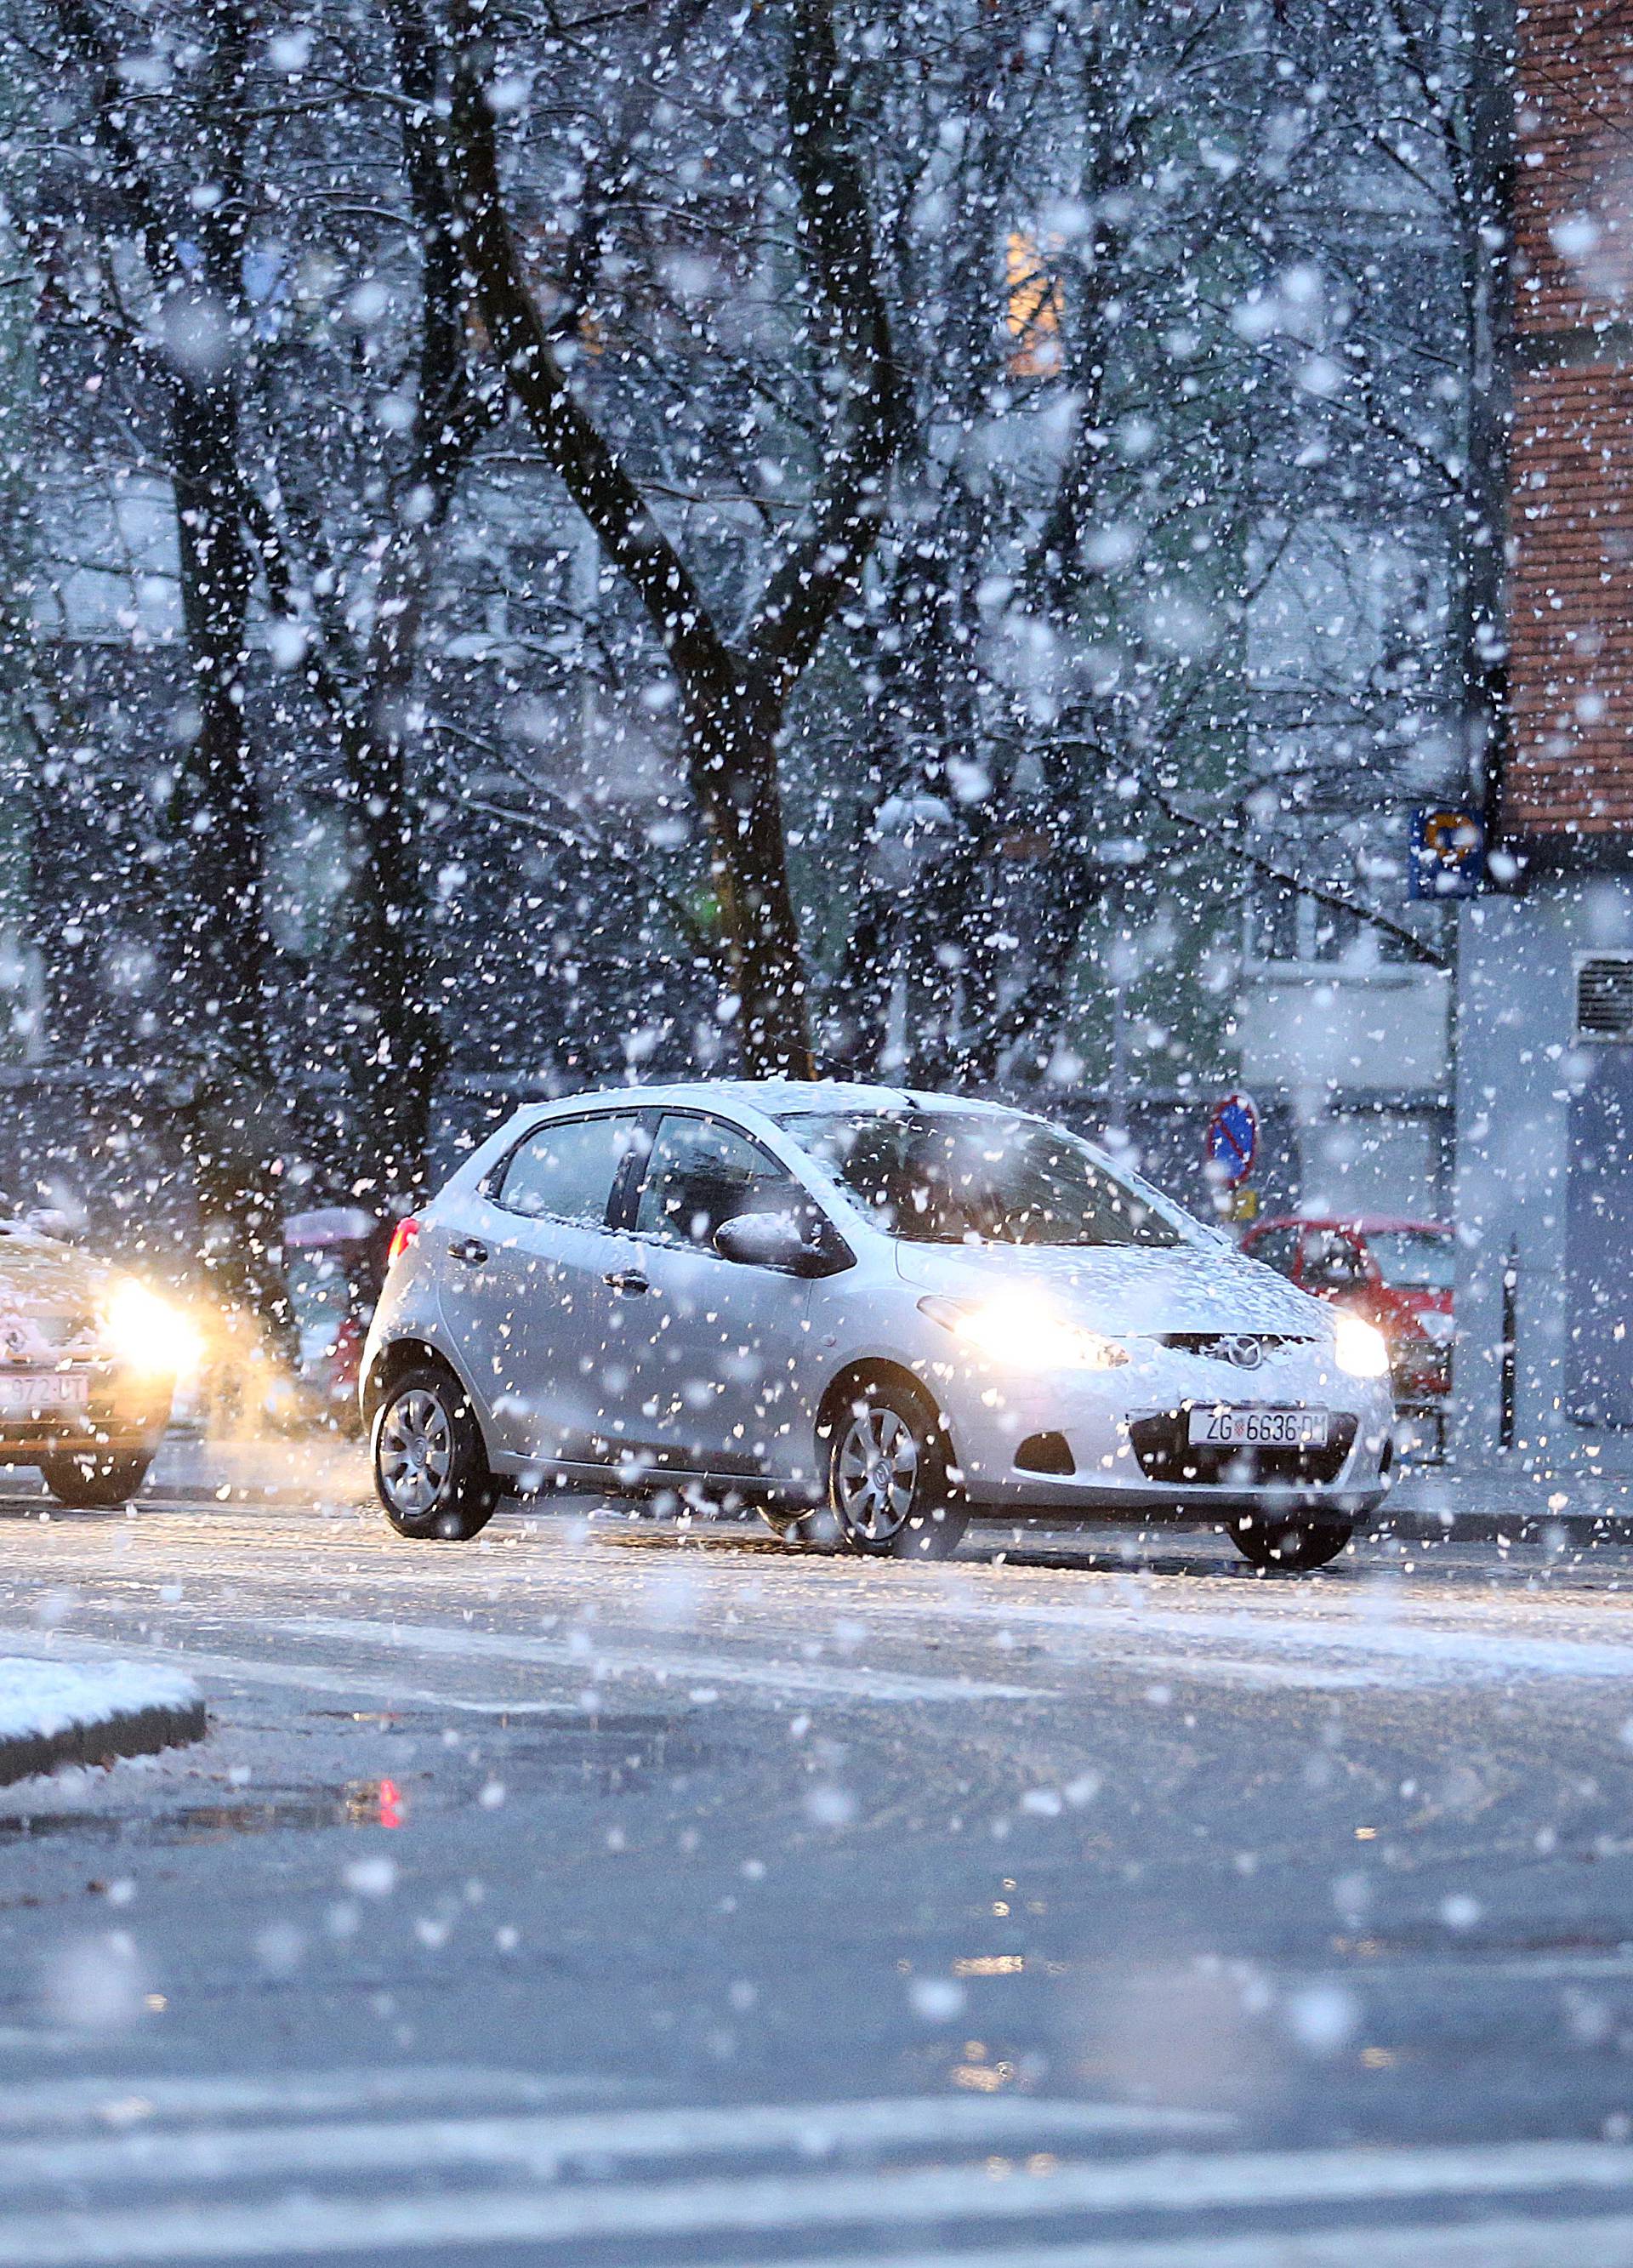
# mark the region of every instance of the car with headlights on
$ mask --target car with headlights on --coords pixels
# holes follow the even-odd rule
[[[0,1463],[37,1467],[57,1500],[73,1506],[112,1506],[125,1502],[139,1490],[167,1425],[177,1378],[189,1361],[193,1336],[185,1315],[160,1293],[25,1219],[0,1218]]]
[[[1077,1136],[1041,1118],[988,1103],[836,1083],[723,1081],[622,1088],[523,1108],[476,1149],[422,1212],[400,1225],[364,1355],[361,1393],[380,1504],[405,1536],[470,1537],[504,1494],[566,1483],[622,1489],[730,1490],[759,1505],[777,1531],[864,1554],[944,1557],[973,1517],[1134,1518],[1173,1512],[1225,1523],[1246,1557],[1266,1565],[1307,1568],[1333,1557],[1388,1485],[1392,1449],[1387,1347],[1370,1325],[1303,1293]]]

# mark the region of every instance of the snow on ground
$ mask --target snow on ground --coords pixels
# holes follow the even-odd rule
[[[69,1663],[12,1657],[0,1660],[0,1742],[49,1737],[72,1727],[87,1727],[156,1710],[175,1711],[197,1707],[202,1697],[195,1681],[177,1670],[145,1662]]]

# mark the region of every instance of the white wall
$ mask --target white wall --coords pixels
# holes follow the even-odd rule
[[[1453,1438],[1459,1461],[1471,1467],[1633,1470],[1633,1434],[1576,1424],[1561,1408],[1570,1318],[1565,1271],[1565,1219],[1570,1101],[1587,1076],[1591,1051],[1573,1049],[1575,953],[1593,948],[1633,948],[1633,880],[1531,879],[1522,897],[1487,897],[1462,907],[1460,919],[1458,1138],[1453,1214],[1460,1233]],[[1501,1449],[1503,1274],[1511,1252],[1515,1264],[1514,1446]],[[1633,1283],[1629,1285],[1629,1327],[1633,1329]]]
[[[1315,1116],[1340,1094],[1443,1092],[1449,1081],[1448,1032],[1452,983],[1450,973],[1421,965],[1391,965],[1354,976],[1332,964],[1271,964],[1245,971],[1239,997],[1237,1035],[1246,1082],[1280,1087],[1296,1099],[1301,1117]]]

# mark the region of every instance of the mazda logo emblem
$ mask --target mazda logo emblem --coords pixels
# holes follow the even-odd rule
[[[1221,1358],[1245,1370],[1257,1369],[1263,1359],[1263,1349],[1258,1338],[1247,1336],[1239,1336],[1223,1339],[1217,1351]]]

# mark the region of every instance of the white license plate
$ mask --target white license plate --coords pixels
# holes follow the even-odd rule
[[[1319,1447],[1327,1445],[1330,1421],[1327,1411],[1192,1406],[1189,1414],[1188,1440],[1193,1446]]]
[[[89,1398],[89,1380],[84,1375],[65,1372],[48,1372],[0,1376],[0,1417],[55,1412],[86,1407]]]

